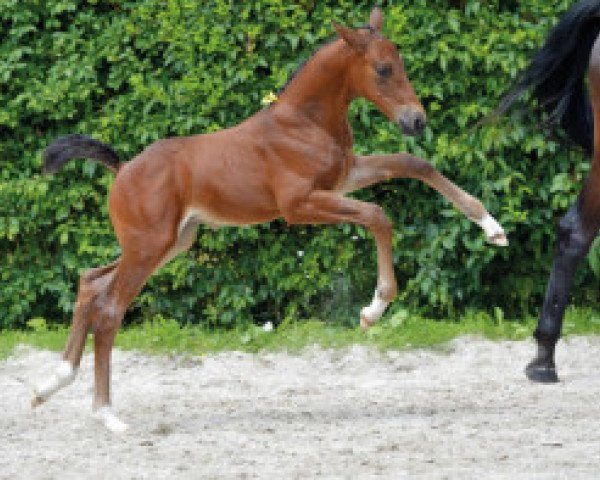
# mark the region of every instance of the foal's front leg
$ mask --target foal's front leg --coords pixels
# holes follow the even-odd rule
[[[392,251],[392,224],[378,205],[343,197],[339,193],[328,191],[314,191],[301,201],[294,201],[291,205],[287,205],[282,212],[287,223],[292,224],[307,224],[322,223],[326,224],[353,223],[361,225],[368,229],[374,236],[377,248],[378,268],[378,281],[373,300],[371,304],[361,310],[360,319],[361,326],[365,328],[371,325],[379,319],[396,294],[397,286],[393,268]]]
[[[498,223],[486,210],[480,201],[466,192],[446,178],[427,161],[409,154],[401,154],[385,155],[356,156],[354,167],[350,170],[346,182],[339,188],[343,192],[350,192],[393,178],[414,178],[422,181],[436,190],[446,198],[468,218],[483,229],[489,242],[499,246],[507,246],[508,242],[504,231]]]

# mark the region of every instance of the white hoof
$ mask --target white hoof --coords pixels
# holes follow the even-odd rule
[[[59,390],[72,383],[76,375],[76,370],[67,360],[62,360],[59,366],[55,372],[49,379],[34,388],[34,396],[32,400],[32,407],[34,408],[43,403],[51,396]]]
[[[128,425],[120,420],[113,412],[110,406],[107,405],[98,409],[94,413],[94,418],[102,423],[106,428],[112,432],[116,433],[120,433],[124,432],[128,429]]]
[[[360,317],[360,324],[362,328],[368,328],[373,324],[380,318],[387,307],[389,302],[387,302],[380,297],[378,292],[376,291],[372,301],[370,305],[365,307],[361,310]]]
[[[488,213],[482,220],[476,222],[484,231],[488,242],[495,245],[500,246],[508,246],[508,240],[505,233],[503,229],[497,221]]]

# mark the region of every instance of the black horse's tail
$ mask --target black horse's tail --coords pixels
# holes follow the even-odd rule
[[[69,161],[75,158],[86,158],[95,160],[101,163],[111,170],[116,173],[120,167],[121,163],[117,153],[108,145],[84,135],[76,134],[72,134],[57,139],[50,144],[43,152],[44,173],[54,173],[61,167]]]
[[[534,57],[511,92],[504,97],[496,112],[499,116],[506,113],[513,103],[521,97],[531,87],[541,106],[549,113],[548,123],[560,124],[572,140],[591,153],[593,149],[593,117],[591,105],[584,81],[588,66],[590,54],[600,30],[600,0],[582,0],[569,9],[555,27],[551,30],[545,44]]]

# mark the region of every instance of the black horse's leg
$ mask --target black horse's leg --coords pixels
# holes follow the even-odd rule
[[[538,347],[537,355],[534,359],[526,368],[526,375],[530,380],[545,383],[558,382],[554,358],[555,347],[560,335],[565,308],[568,302],[569,292],[574,274],[578,265],[588,252],[600,225],[600,212],[598,208],[600,197],[595,187],[596,169],[593,168],[584,190],[577,201],[560,221],[557,230],[557,244],[554,260],[538,325],[534,333]]]

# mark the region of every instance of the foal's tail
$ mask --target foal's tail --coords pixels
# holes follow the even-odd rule
[[[560,124],[572,140],[591,153],[593,149],[593,114],[584,79],[588,67],[590,54],[600,30],[600,0],[582,0],[573,6],[550,32],[545,44],[537,53],[512,90],[502,100],[496,112],[499,116],[506,113],[513,103],[519,99],[531,87],[540,104],[550,115],[548,123]]]
[[[101,163],[115,173],[119,170],[121,163],[117,153],[108,145],[84,135],[76,134],[72,134],[57,139],[50,144],[43,152],[44,173],[54,173],[61,167],[69,161],[75,158],[86,158],[95,160]]]

